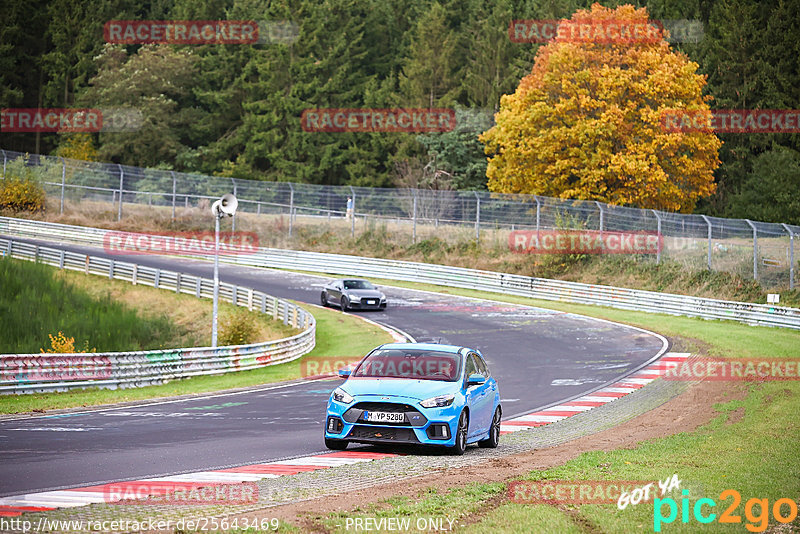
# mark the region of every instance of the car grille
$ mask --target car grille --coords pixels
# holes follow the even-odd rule
[[[350,440],[364,440],[372,442],[396,442],[419,443],[414,431],[408,428],[386,427],[379,427],[355,425],[347,437]]]
[[[343,415],[344,420],[350,423],[376,424],[392,426],[409,427],[423,427],[427,422],[427,418],[413,406],[402,403],[372,402],[358,402]],[[405,417],[403,422],[386,422],[378,423],[365,421],[362,417],[363,411],[375,412],[404,413]]]

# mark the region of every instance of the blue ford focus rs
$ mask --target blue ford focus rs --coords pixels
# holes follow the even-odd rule
[[[394,443],[428,445],[447,447],[455,454],[464,454],[467,444],[476,443],[482,447],[498,447],[502,411],[498,386],[480,352],[466,347],[447,345],[414,343],[380,345],[362,359],[354,369],[341,369],[339,375],[348,379],[333,391],[328,402],[325,429],[325,444],[329,449],[344,450],[350,442],[380,444]]]

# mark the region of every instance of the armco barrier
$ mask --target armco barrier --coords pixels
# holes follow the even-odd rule
[[[270,315],[304,331],[291,337],[262,343],[214,348],[182,348],[150,351],[62,354],[0,354],[0,393],[28,393],[90,387],[117,388],[159,384],[172,379],[241,371],[291,361],[311,351],[315,345],[315,321],[313,316],[292,303],[252,289],[220,283],[220,299]],[[31,244],[0,237],[0,255],[39,262],[73,270],[201,297],[213,297],[213,281],[188,274],[158,269]]]
[[[365,276],[426,283],[515,295],[545,300],[606,306],[621,309],[712,319],[732,320],[748,324],[800,329],[800,309],[762,304],[729,301],[562,281],[440,265],[333,254],[261,248],[257,254],[225,257],[223,261],[243,265],[301,270],[316,272]],[[0,217],[0,233],[29,238],[62,241],[99,247],[107,230],[11,218]]]

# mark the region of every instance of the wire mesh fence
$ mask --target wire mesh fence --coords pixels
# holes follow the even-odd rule
[[[731,272],[744,277],[751,277],[770,287],[794,287],[799,258],[795,251],[800,226],[615,206],[595,201],[568,200],[531,195],[518,195],[473,191],[374,188],[259,181],[83,161],[0,150],[3,162],[2,178],[26,173],[35,177],[62,214],[86,203],[99,203],[110,209],[117,220],[124,218],[126,208],[146,206],[171,213],[172,218],[179,216],[182,210],[207,207],[222,194],[233,193],[239,200],[239,213],[267,217],[281,216],[281,229],[291,235],[300,220],[305,225],[327,225],[335,232],[349,232],[353,237],[378,223],[390,226],[395,233],[406,234],[411,241],[433,237],[445,240],[452,236],[480,238],[486,232],[501,239],[512,230],[540,230],[566,228],[587,229],[603,232],[654,232],[663,237],[663,246],[653,261],[675,261],[689,268]],[[352,201],[352,217],[348,211],[348,199]]]

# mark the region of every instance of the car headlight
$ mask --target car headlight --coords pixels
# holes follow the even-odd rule
[[[351,403],[355,399],[351,396],[341,388],[337,388],[333,391],[332,396],[335,401],[347,404]]]
[[[426,408],[445,407],[451,405],[454,401],[456,395],[450,394],[446,395],[443,395],[427,399],[420,402],[420,405]]]
[[[386,296],[383,294],[380,295],[380,300],[383,301],[387,300],[386,299]]]

